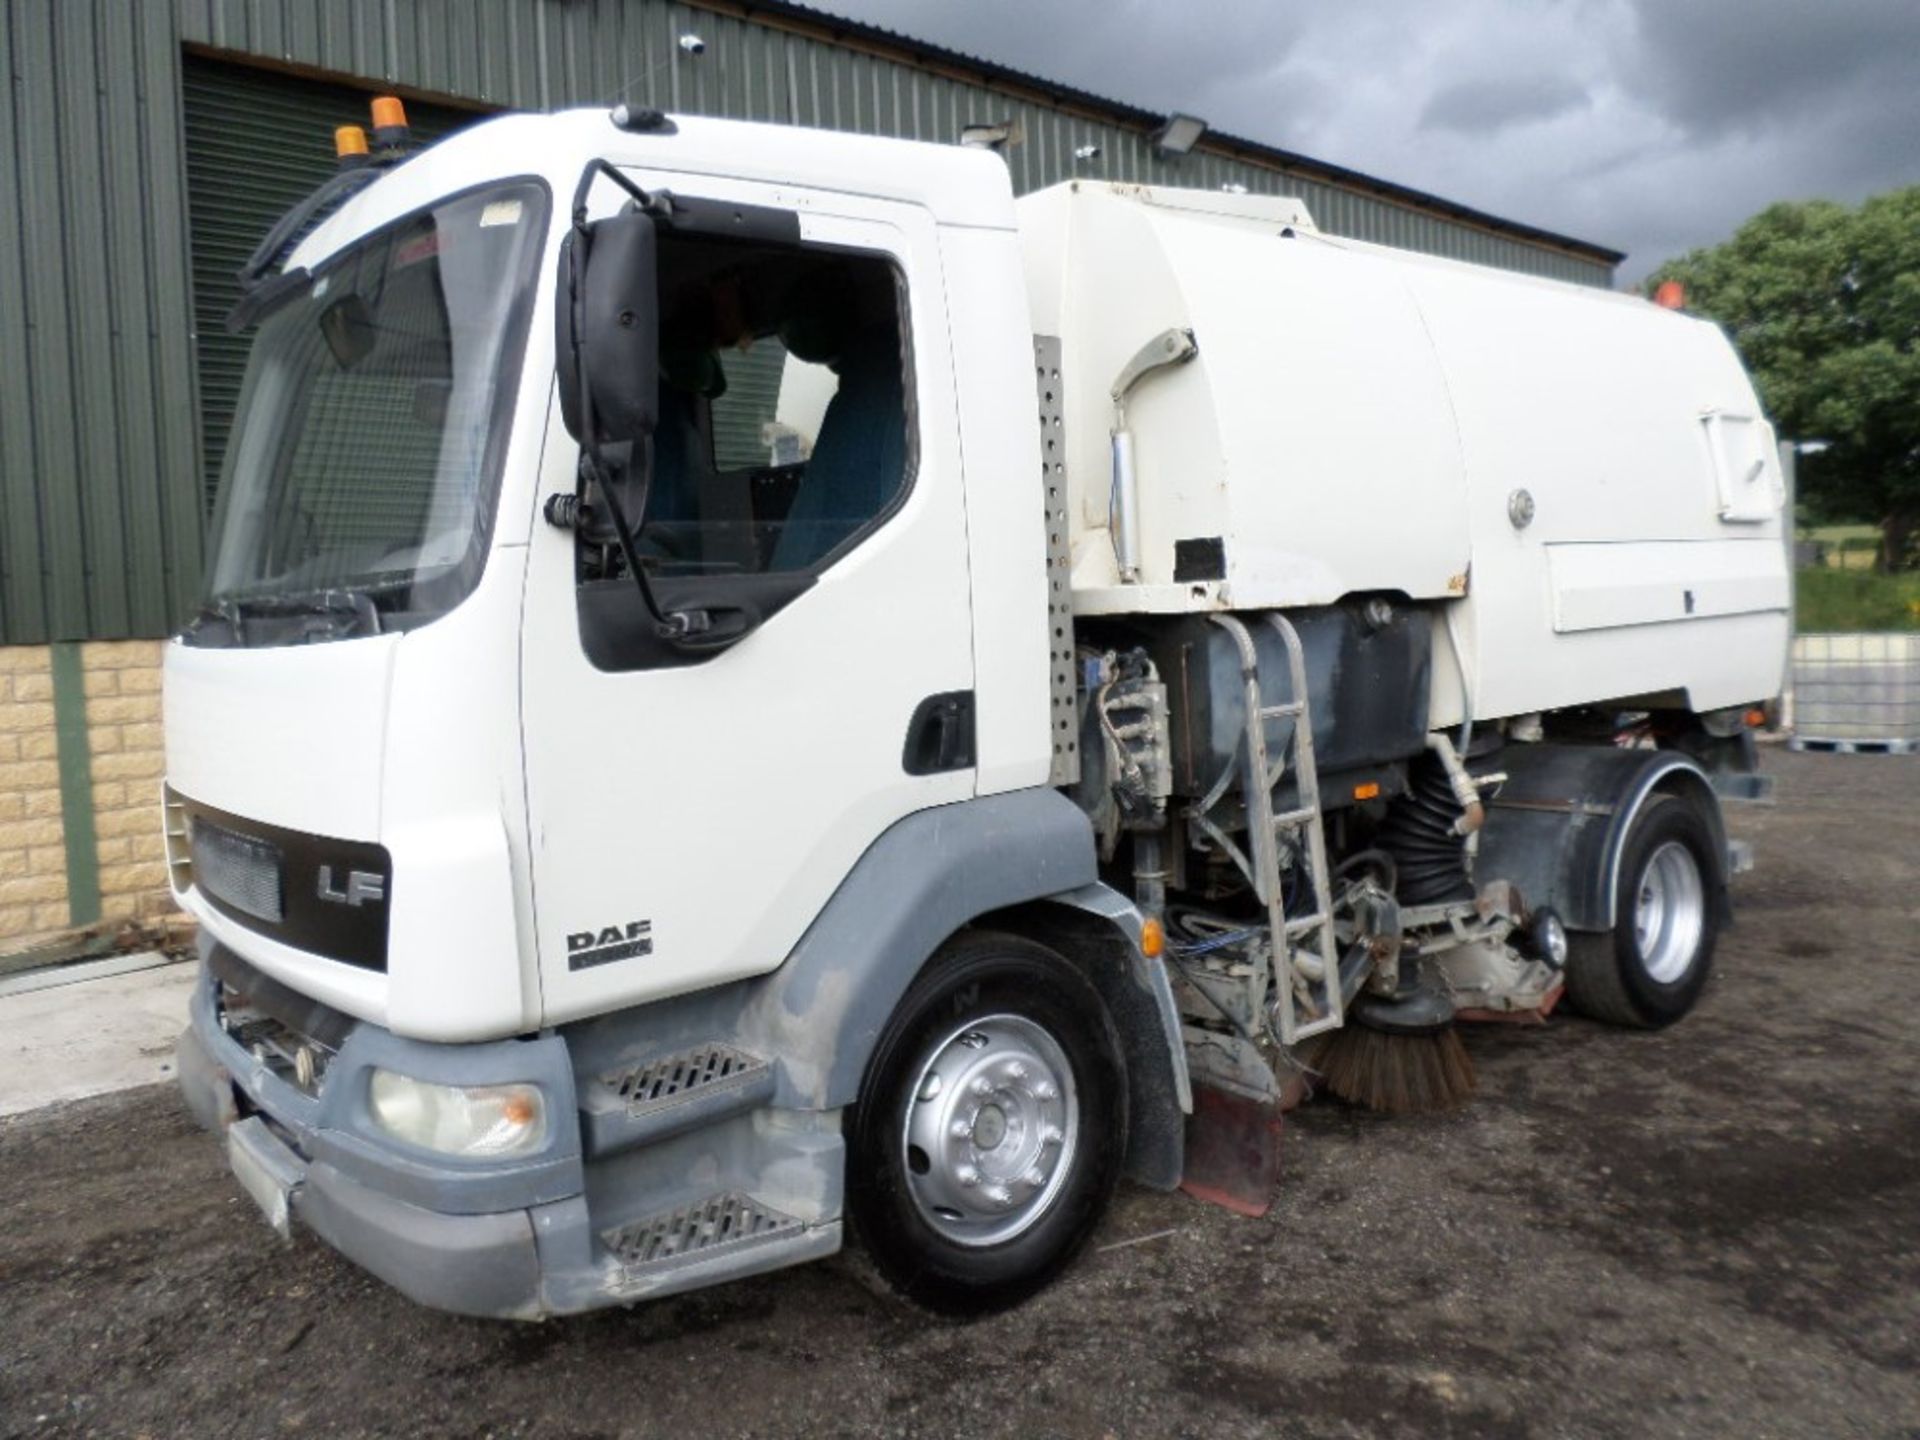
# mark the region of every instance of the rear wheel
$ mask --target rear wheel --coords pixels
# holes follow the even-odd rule
[[[1709,879],[1718,872],[1712,861],[1712,836],[1706,824],[1689,805],[1663,796],[1654,800],[1640,817],[1622,853],[1615,899],[1616,926],[1608,933],[1571,935],[1567,969],[1568,997],[1583,1014],[1612,1023],[1650,1028],[1668,1025],[1693,1009],[1709,978],[1719,925]]]
[[[1118,1177],[1126,1132],[1126,1076],[1118,1036],[1097,991],[1078,970],[1052,951],[1015,937],[974,932],[949,941],[902,1000],[873,1053],[850,1127],[849,1206],[856,1230],[880,1271],[895,1288],[922,1305],[954,1314],[1011,1305],[1035,1291],[1072,1258],[1103,1213]]]

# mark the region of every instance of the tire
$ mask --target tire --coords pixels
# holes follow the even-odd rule
[[[849,1128],[848,1208],[855,1232],[888,1284],[919,1305],[948,1314],[982,1313],[1015,1304],[1040,1288],[1073,1258],[1104,1213],[1122,1168],[1127,1124],[1127,1071],[1116,1028],[1093,984],[1057,953],[1017,937],[969,931],[943,945],[896,1008],[869,1061]]]
[[[1691,806],[1669,797],[1656,797],[1641,814],[1622,852],[1615,901],[1616,924],[1610,932],[1569,935],[1567,997],[1578,1011],[1598,1021],[1640,1028],[1660,1028],[1679,1020],[1694,1007],[1709,980],[1719,926],[1717,899],[1712,888],[1718,872],[1710,828]]]

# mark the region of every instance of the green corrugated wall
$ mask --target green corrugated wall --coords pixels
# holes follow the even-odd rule
[[[1017,121],[1023,136],[1005,155],[1022,191],[1076,175],[1299,195],[1327,230],[1582,283],[1611,283],[1605,259],[1517,236],[1253,155],[1201,152],[1176,163],[1156,159],[1139,118],[968,71],[960,62],[905,63],[785,17],[777,22],[655,0],[0,0],[0,68],[10,90],[0,120],[0,260],[0,643],[164,635],[198,588],[209,445],[202,433],[195,332],[216,309],[217,296],[194,303],[182,48],[229,61],[358,77],[485,107],[547,108],[627,97],[673,109],[951,141],[967,122]],[[214,355],[204,399],[217,414],[231,356]],[[706,54],[692,60],[674,42],[687,29],[707,40]],[[254,150],[262,167],[295,168],[276,145]],[[201,204],[231,202],[197,176]],[[1100,145],[1098,160],[1075,161],[1075,148]]]
[[[336,125],[367,123],[366,96],[340,86],[191,54],[182,68],[195,326],[195,367],[202,424],[204,497],[209,514],[251,337],[227,332],[223,319],[242,293],[236,273],[276,218],[336,170],[331,134]],[[485,114],[416,103],[407,110],[410,128],[423,143],[436,140]],[[272,166],[259,166],[256,157],[264,151],[276,157]]]

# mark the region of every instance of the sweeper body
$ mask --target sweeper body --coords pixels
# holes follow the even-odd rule
[[[425,1304],[523,1318],[630,1302],[833,1253],[851,1223],[887,1278],[925,1304],[964,1310],[1018,1299],[1070,1260],[1122,1176],[1264,1209],[1271,1180],[1273,1116],[1309,1080],[1384,1109],[1451,1104],[1472,1085],[1461,1020],[1545,1017],[1562,997],[1604,1020],[1659,1027],[1687,1012],[1706,982],[1732,869],[1715,791],[1752,780],[1747,708],[1778,690],[1787,629],[1779,465],[1749,383],[1717,330],[1639,301],[1331,238],[1293,201],[1078,183],[1019,200],[989,153],[624,110],[496,119],[407,159],[395,133],[276,229],[245,271],[254,352],[228,450],[203,608],[167,653],[168,840],[177,896],[201,920],[203,974],[179,1056],[182,1087],[272,1221],[303,1224]]]

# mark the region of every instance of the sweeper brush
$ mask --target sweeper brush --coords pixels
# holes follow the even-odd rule
[[[1476,1087],[1475,1071],[1465,1047],[1452,1025],[1417,1033],[1383,1031],[1358,1023],[1308,1039],[1297,1048],[1296,1057],[1320,1078],[1317,1086],[1350,1103],[1391,1115],[1425,1114],[1453,1108],[1471,1096]]]

